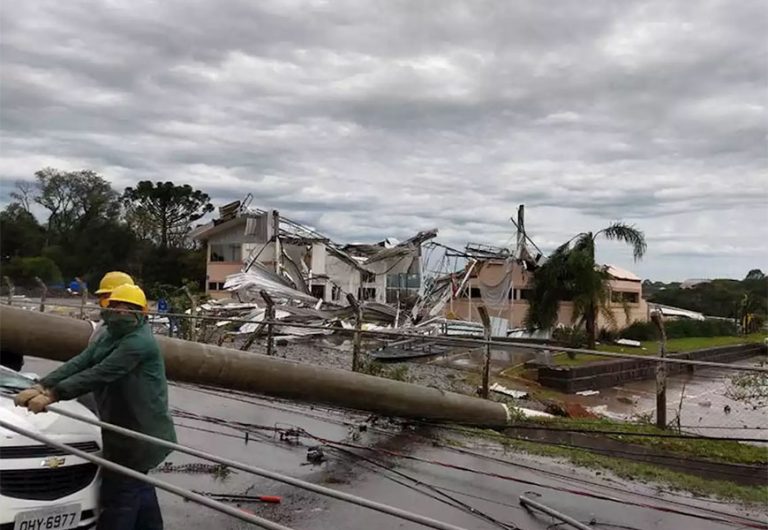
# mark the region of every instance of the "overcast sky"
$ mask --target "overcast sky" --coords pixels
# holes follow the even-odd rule
[[[504,245],[515,230],[509,220],[520,203],[526,204],[529,235],[547,251],[581,231],[599,229],[619,219],[645,230],[649,249],[644,261],[634,264],[629,249],[613,243],[600,244],[600,258],[655,280],[707,277],[743,277],[750,268],[768,269],[768,176],[766,90],[768,83],[768,4],[762,0],[714,1],[465,1],[261,1],[28,0],[4,3],[2,10],[2,61],[0,102],[2,205],[16,179],[29,179],[42,167],[97,170],[119,190],[142,179],[184,181],[209,193],[217,205],[254,193],[254,206],[279,209],[340,241],[374,241],[390,236],[402,239],[421,229],[440,228],[440,241],[457,246],[473,241]]]

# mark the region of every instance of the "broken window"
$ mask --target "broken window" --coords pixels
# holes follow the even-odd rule
[[[629,303],[634,304],[639,303],[639,292],[632,292],[612,291],[611,296],[612,302],[617,303]]]
[[[530,300],[530,299],[532,295],[532,289],[520,289],[519,291],[518,289],[519,299],[522,300]]]
[[[312,285],[310,288],[310,294],[314,297],[320,299],[325,299],[325,285]]]
[[[473,287],[469,289],[469,292],[470,298],[477,299],[483,298],[482,297],[480,288],[477,287]]]
[[[242,250],[241,245],[235,244],[210,244],[210,262],[242,262]]]
[[[222,282],[208,282],[208,290],[211,291],[220,291],[224,290],[224,283]]]
[[[371,300],[376,300],[376,289],[368,287],[360,287],[358,295],[358,299],[362,301]]]
[[[420,274],[398,273],[400,274],[391,274],[387,275],[387,289],[419,289],[420,285]]]
[[[366,283],[375,283],[376,281],[376,275],[375,273],[365,272],[361,272],[361,283],[365,284]]]

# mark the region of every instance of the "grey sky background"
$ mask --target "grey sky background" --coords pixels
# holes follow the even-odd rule
[[[671,280],[698,277],[743,277],[750,268],[768,269],[768,154],[766,150],[768,67],[768,4],[760,0],[718,1],[561,1],[557,2],[347,1],[44,1],[4,2],[2,7],[0,106],[2,205],[17,178],[30,180],[39,168],[96,169],[119,190],[142,179],[183,181],[208,192],[217,205],[254,193],[254,206],[277,208],[340,241],[376,241],[388,236],[404,238],[421,229],[440,228],[440,241],[459,247],[468,241],[506,244],[514,232],[509,220],[520,203],[526,204],[528,233],[546,251],[581,231],[599,229],[618,219],[635,225],[646,232],[650,250],[643,261],[634,265],[629,248],[602,242],[599,257],[651,279]]]

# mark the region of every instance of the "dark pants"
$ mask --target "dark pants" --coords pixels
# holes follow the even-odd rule
[[[101,511],[96,530],[162,530],[163,522],[154,486],[129,477],[102,469],[102,478],[99,500]]]

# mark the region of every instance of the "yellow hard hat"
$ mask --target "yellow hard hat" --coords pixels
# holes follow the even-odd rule
[[[98,289],[95,294],[99,295],[104,294],[109,294],[117,287],[125,284],[134,285],[134,281],[129,274],[119,271],[113,271],[105,274],[101,280]]]
[[[116,287],[112,292],[109,299],[109,303],[118,302],[123,302],[137,306],[146,311],[147,309],[147,302],[146,295],[140,287],[130,284],[124,284]]]

